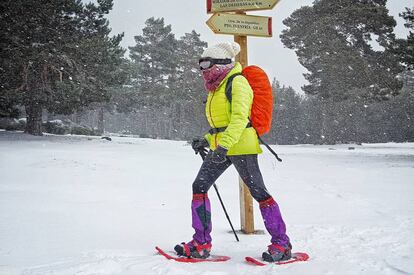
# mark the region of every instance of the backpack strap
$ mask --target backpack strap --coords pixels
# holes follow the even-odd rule
[[[226,85],[225,92],[227,98],[230,103],[232,102],[232,83],[234,78],[240,75],[242,75],[242,73],[236,73],[232,75],[228,78]]]
[[[279,162],[282,162],[282,160],[272,148],[264,141],[263,140],[259,135],[258,133],[257,135],[259,140],[275,157]]]

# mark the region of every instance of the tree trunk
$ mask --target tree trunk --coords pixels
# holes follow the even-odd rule
[[[98,134],[102,135],[104,132],[104,109],[103,107],[99,107],[98,110]]]
[[[81,117],[82,115],[80,111],[75,111],[72,115],[71,119],[73,119],[71,120],[77,124],[80,124],[81,121]]]
[[[321,121],[320,136],[319,141],[320,139],[320,144],[327,144],[327,122],[328,118],[327,109],[327,103],[323,98],[321,101],[321,110],[320,108],[321,114]]]
[[[42,108],[41,104],[33,102],[32,102],[25,106],[27,121],[26,128],[25,132],[29,134],[37,136],[41,136],[43,135],[42,130]]]

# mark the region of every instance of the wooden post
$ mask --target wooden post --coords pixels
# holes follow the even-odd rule
[[[242,67],[245,68],[248,64],[247,45],[247,36],[234,36],[234,41],[239,44],[241,48],[240,52],[236,57],[236,61],[241,63]]]
[[[240,200],[240,210],[241,228],[242,232],[246,234],[251,234],[255,232],[254,226],[253,205],[253,200],[248,188],[241,178],[239,178],[239,186],[240,194],[239,192]],[[244,68],[248,65],[247,46],[247,36],[234,36],[234,41],[239,44],[241,48],[240,53],[236,57],[237,62],[241,63],[242,67]],[[243,12],[237,12],[241,14],[246,14]]]

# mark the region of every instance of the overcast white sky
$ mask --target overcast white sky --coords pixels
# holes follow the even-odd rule
[[[209,43],[209,45],[224,41],[232,41],[234,36],[214,34],[205,23],[210,16],[206,12],[206,0],[180,0],[176,1],[166,0],[153,0],[149,1],[139,0],[114,0],[114,8],[108,16],[114,34],[115,33],[125,32],[125,36],[122,45],[125,47],[135,45],[134,36],[142,34],[142,29],[145,25],[146,18],[154,17],[158,18],[163,17],[166,24],[172,25],[172,31],[179,39],[183,34],[194,30],[201,35],[201,39]],[[283,85],[292,86],[295,90],[300,91],[300,87],[307,82],[302,75],[306,70],[300,65],[294,52],[284,47],[281,42],[279,36],[281,32],[285,27],[281,22],[295,10],[302,6],[311,5],[314,0],[281,0],[273,10],[267,11],[251,12],[247,13],[273,17],[273,38],[264,38],[248,37],[248,52],[249,64],[255,64],[264,68],[271,78],[276,77]],[[405,7],[414,7],[414,0],[388,0],[388,7],[392,16],[394,16],[398,23],[396,30],[397,35],[402,36],[406,36],[407,32],[403,25],[403,21],[398,17],[398,13],[403,12]]]

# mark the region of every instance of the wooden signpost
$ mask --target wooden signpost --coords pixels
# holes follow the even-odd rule
[[[266,37],[272,37],[272,17],[267,17],[246,15],[245,11],[273,9],[279,0],[207,0],[207,13],[214,13],[206,23],[215,34],[227,34],[234,35],[234,41],[240,45],[241,51],[236,57],[236,61],[241,63],[243,69],[248,65],[247,44],[247,36]],[[253,200],[248,188],[243,181],[239,177],[240,195],[240,206],[241,228],[242,232],[249,234],[255,233],[253,211]]]
[[[253,16],[242,14],[216,13],[212,15],[210,19],[207,22],[207,24],[214,33],[223,34],[230,34],[238,36],[247,36],[245,35],[264,37],[272,37],[272,17]]]

